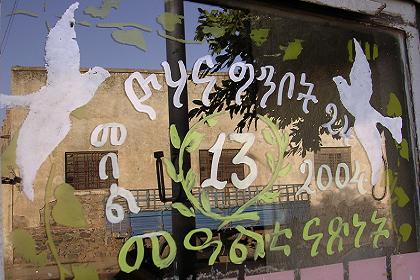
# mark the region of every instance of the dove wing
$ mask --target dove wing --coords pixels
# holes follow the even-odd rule
[[[67,113],[56,110],[52,112],[48,111],[40,111],[36,112],[30,111],[22,126],[19,131],[17,142],[16,155],[16,162],[21,172],[22,178],[23,191],[30,200],[33,200],[33,184],[39,169],[43,163],[52,152],[67,135],[71,127],[70,119]]]
[[[352,39],[354,40],[355,49],[356,53],[355,58],[350,74],[350,81],[353,92],[357,92],[358,94],[356,98],[363,100],[365,102],[369,102],[372,95],[372,83],[371,72],[369,64],[365,55],[360,45],[356,39]]]
[[[20,106],[25,107],[29,107],[31,104],[34,96],[32,94],[28,95],[17,96],[15,95],[10,95],[0,94],[0,108],[11,108]]]

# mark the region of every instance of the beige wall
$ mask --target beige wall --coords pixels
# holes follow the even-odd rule
[[[134,70],[116,70],[110,69],[111,76],[101,85],[93,99],[84,107],[71,115],[72,127],[68,135],[41,167],[34,185],[35,191],[35,199],[32,203],[15,187],[13,202],[13,223],[22,227],[36,227],[40,225],[39,211],[44,205],[44,191],[49,171],[52,163],[56,166],[54,181],[55,186],[64,182],[64,153],[77,151],[118,150],[120,172],[119,185],[128,189],[156,189],[155,160],[153,156],[154,151],[162,150],[169,157],[168,115],[167,90],[163,74],[156,71],[162,90],[158,91],[154,90],[151,98],[145,102],[157,111],[157,119],[153,121],[144,113],[140,113],[136,111],[125,94],[124,89],[124,82]],[[17,67],[12,70],[12,91],[16,96],[36,91],[45,84],[46,72],[41,68],[21,68]],[[90,143],[90,134],[97,125],[110,122],[116,122],[124,124],[129,134],[123,146],[111,146],[109,142],[100,148],[93,147]],[[248,154],[256,161],[258,169],[258,177],[253,185],[265,185],[268,181],[271,174],[266,163],[265,153],[273,148],[266,144],[260,132],[264,127],[263,123],[259,121],[258,132],[253,128],[249,131],[256,134],[255,142]],[[220,118],[216,127],[200,130],[206,136],[199,149],[208,149],[215,143],[218,133],[223,132],[228,133],[234,131],[237,120],[231,120],[227,113]],[[349,142],[351,146],[353,164],[355,159],[359,160],[361,169],[365,175],[365,187],[370,197],[370,167],[365,153],[356,138],[352,138]],[[300,156],[289,156],[286,161],[292,164],[292,170],[287,176],[277,179],[277,184],[302,184],[307,176],[299,172],[299,167],[303,160]],[[11,231],[11,188],[3,188],[3,211],[6,233]],[[26,114],[25,109],[12,109],[6,121],[10,123],[11,137],[15,136]],[[200,99],[204,86],[194,84],[188,80],[189,108],[193,107],[192,100]],[[356,185],[352,185],[346,190],[341,190],[343,200],[351,203],[364,198],[356,190]],[[317,191],[311,198],[311,205],[316,207],[325,196],[340,191],[335,187],[328,191],[321,192],[315,188],[312,181],[312,188]],[[342,141],[333,140],[330,136],[323,134],[322,138],[323,146],[343,146]],[[92,194],[99,194],[104,197],[108,192],[107,188],[102,190],[78,191],[77,195]],[[199,176],[199,168],[198,151],[192,154],[192,167]],[[226,140],[224,148],[240,148],[240,144]],[[308,153],[306,158],[313,160],[313,153]],[[165,180],[167,187],[171,186],[167,176]],[[340,199],[333,201],[339,206]],[[147,75],[151,72],[141,71]],[[141,90],[135,87],[137,93]],[[224,78],[220,74],[219,79]]]
[[[93,99],[84,107],[71,116],[72,124],[71,131],[46,162],[40,168],[35,184],[35,202],[31,203],[22,195],[17,195],[15,199],[18,206],[15,210],[15,215],[25,217],[27,225],[35,225],[39,223],[38,218],[28,214],[28,210],[33,209],[34,203],[39,210],[43,205],[44,189],[51,163],[55,162],[56,168],[54,182],[58,184],[64,181],[64,153],[73,151],[118,150],[120,171],[119,185],[129,189],[156,188],[155,162],[153,151],[163,150],[167,158],[169,156],[168,117],[167,90],[162,72],[157,74],[159,83],[164,87],[159,91],[153,91],[153,96],[145,102],[156,110],[158,119],[151,121],[145,113],[140,113],[136,111],[124,93],[124,82],[133,70],[111,70],[111,77],[102,84]],[[110,122],[116,122],[124,124],[129,134],[123,146],[112,146],[109,142],[100,148],[93,147],[90,143],[90,134],[97,125]],[[45,83],[45,71],[41,68],[15,68],[12,72],[12,90],[14,94],[20,95],[36,91]],[[248,154],[256,161],[258,168],[258,177],[253,185],[265,185],[269,179],[271,174],[266,162],[265,153],[273,148],[265,143],[260,132],[265,126],[260,121],[256,132],[254,127],[249,131],[256,134],[256,140]],[[212,128],[205,127],[200,131],[206,135],[199,149],[208,149],[214,144],[220,132],[233,132],[238,120],[231,120],[226,112],[219,120],[218,125]],[[293,165],[289,176],[277,179],[277,184],[302,184],[307,177],[300,172],[299,167],[303,160],[300,156],[290,156],[285,160]],[[364,151],[356,139],[352,138],[349,142],[352,148],[352,162],[356,159],[361,163],[361,170],[365,173],[365,186],[369,190],[370,166]],[[13,109],[10,115],[12,137],[16,134],[26,114],[24,109]],[[193,107],[192,100],[200,99],[204,86],[188,82],[189,108]],[[334,140],[329,136],[324,134],[322,138],[323,146],[343,146],[342,141]],[[198,151],[192,155],[192,167],[199,175],[199,168]],[[240,148],[241,144],[227,140],[223,148]],[[316,203],[317,197],[322,193],[318,189],[311,202]],[[308,153],[306,157],[313,160],[313,153]],[[169,179],[166,177],[166,185],[169,186]],[[148,71],[142,71],[146,76]],[[137,93],[141,90],[135,87]],[[356,189],[355,185],[350,187]]]

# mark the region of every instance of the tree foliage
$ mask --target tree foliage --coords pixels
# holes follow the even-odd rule
[[[249,78],[249,71],[247,71],[244,79],[238,82],[234,82],[227,78],[222,81],[209,96],[211,106],[207,107],[199,100],[192,101],[199,106],[189,111],[190,119],[211,114],[217,111],[227,110],[233,119],[236,114],[241,116],[236,129],[240,132],[253,126],[257,127],[257,113],[273,117],[277,122],[279,128],[291,127],[289,153],[305,155],[307,151],[317,151],[321,144],[320,134],[327,132],[321,125],[329,121],[330,117],[325,112],[325,106],[329,101],[339,105],[338,95],[332,80],[328,82],[329,97],[321,99],[316,106],[310,102],[308,115],[302,111],[302,101],[297,100],[298,92],[307,92],[307,89],[299,85],[302,68],[310,69],[312,73],[309,81],[313,82],[318,79],[324,80],[331,70],[323,69],[314,63],[310,68],[303,66],[301,61],[297,60],[286,61],[287,46],[293,38],[282,38],[282,34],[298,34],[303,38],[314,35],[307,32],[301,32],[295,21],[287,21],[268,15],[263,15],[248,11],[228,9],[210,11],[199,9],[200,15],[195,37],[196,40],[204,40],[208,43],[210,52],[215,60],[215,67],[202,69],[201,74],[203,76],[220,71],[225,71],[235,62],[240,61],[254,65],[256,78],[261,74],[260,66],[273,65],[276,70],[272,80],[276,85],[276,89],[268,101],[265,110],[259,106],[260,99],[268,89],[263,82],[255,79],[242,95],[242,105],[235,104],[235,96],[238,89],[242,87]],[[296,78],[293,97],[289,100],[286,93],[289,82],[286,82],[285,89],[283,93],[283,104],[278,107],[277,102],[278,88],[281,77],[288,71],[293,72]],[[333,128],[338,128],[342,126],[341,116],[340,112]],[[296,38],[294,43],[304,41]]]

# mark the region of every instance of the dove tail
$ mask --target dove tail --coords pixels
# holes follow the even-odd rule
[[[23,192],[28,199],[32,201],[34,200],[34,188],[33,186],[39,165],[33,161],[33,158],[29,157],[29,158],[24,156],[31,155],[33,154],[28,152],[22,153],[22,148],[19,148],[23,146],[19,141],[21,137],[22,127],[19,132],[19,136],[17,145],[16,154],[16,162],[20,172],[20,176],[22,180],[21,184]]]
[[[22,179],[23,191],[25,195],[29,200],[34,201],[34,197],[33,180],[29,180],[24,177],[26,177],[28,176],[24,176]]]
[[[388,176],[385,173],[385,184],[383,188],[383,192],[381,196],[377,196],[376,194],[378,192],[375,190],[378,186],[378,184],[374,185],[372,185],[372,189],[371,193],[373,198],[377,201],[382,201],[386,196],[388,192],[388,188],[390,187],[390,184]],[[382,146],[381,144],[382,150],[382,159],[384,166],[385,169],[383,170],[388,170],[389,167],[388,162],[385,144],[385,138],[382,132],[381,136]]]
[[[10,95],[0,94],[0,108],[10,108],[22,106],[23,107],[28,107],[31,105],[32,101],[32,95],[26,95],[20,96]]]
[[[397,143],[401,143],[402,141],[402,118],[400,117],[391,118],[389,117],[382,117],[382,119],[380,123],[386,128],[389,130],[392,136]]]

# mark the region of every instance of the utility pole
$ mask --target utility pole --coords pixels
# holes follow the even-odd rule
[[[194,266],[196,257],[195,252],[184,249],[183,241],[186,235],[195,228],[195,220],[193,217],[189,218],[182,216],[176,209],[172,209],[172,233],[176,243],[177,249],[177,255],[174,263],[175,275],[180,279],[186,279],[192,275],[195,280]],[[169,124],[175,124],[180,138],[183,140],[189,129],[188,110],[188,100],[187,85],[181,93],[180,103],[184,105],[180,108],[176,108],[173,103],[173,98],[176,88],[168,87]],[[172,71],[173,80],[180,79],[180,72],[178,62],[181,59],[186,65],[186,53],[184,44],[170,39],[166,39],[166,47],[167,61]],[[180,16],[184,16],[184,11],[183,0],[165,0],[165,12],[175,14]],[[180,202],[185,204],[189,207],[191,206],[182,188],[181,183],[172,182],[172,186],[173,202]],[[182,24],[176,24],[174,31],[166,33],[169,35],[179,39],[185,39],[185,34],[184,23],[182,20]],[[191,166],[190,155],[185,152],[183,169],[185,175]],[[170,144],[171,159],[173,163],[177,162],[179,151]]]

